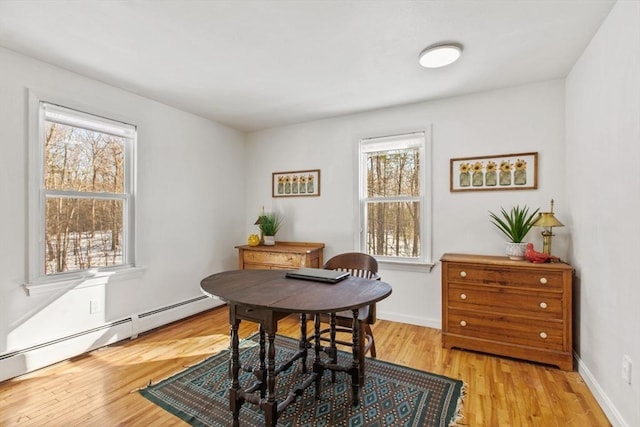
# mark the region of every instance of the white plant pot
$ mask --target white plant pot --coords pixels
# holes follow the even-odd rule
[[[525,260],[525,253],[527,246],[527,242],[521,243],[506,242],[506,255],[512,260]]]
[[[275,245],[275,236],[266,236],[266,235],[262,238],[264,238],[264,245],[271,246],[271,245]]]

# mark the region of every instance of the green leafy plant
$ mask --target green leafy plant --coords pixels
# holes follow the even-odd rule
[[[259,216],[259,227],[262,232],[265,236],[275,236],[282,224],[283,218],[278,214],[274,212],[272,213],[265,213]]]
[[[512,243],[521,243],[534,224],[539,209],[537,209],[530,214],[527,206],[521,207],[516,205],[508,212],[503,208],[501,208],[501,217],[490,211],[489,213],[493,224],[509,238]]]

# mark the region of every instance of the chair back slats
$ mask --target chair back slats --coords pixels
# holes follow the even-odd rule
[[[349,272],[351,276],[355,277],[366,278],[366,279],[377,278],[376,273],[372,271],[363,269],[353,268],[344,268],[340,267],[333,269],[340,271]]]
[[[348,271],[352,276],[370,279],[377,278],[378,268],[377,261],[371,256],[367,254],[355,252],[350,252],[337,255],[328,260],[322,268],[343,271]]]

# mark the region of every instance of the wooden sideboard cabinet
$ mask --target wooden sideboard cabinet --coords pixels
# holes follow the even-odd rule
[[[256,246],[247,246],[249,245],[235,246],[238,250],[239,269],[283,269],[287,270],[296,269],[303,267],[312,268],[321,268],[323,265],[323,249],[325,245],[321,243],[287,242],[276,242],[276,244],[271,246],[264,245]]]
[[[528,261],[513,261],[506,257],[456,254],[444,254],[442,259],[442,345],[446,348],[454,347],[555,365],[564,370],[573,370],[572,339],[572,284],[573,270],[570,265],[563,263],[553,263],[535,264]]]

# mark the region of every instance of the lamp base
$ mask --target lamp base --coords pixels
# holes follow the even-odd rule
[[[549,230],[546,230],[542,232],[543,240],[543,248],[542,252],[547,255],[551,255],[551,245],[553,233]]]

